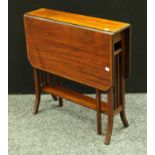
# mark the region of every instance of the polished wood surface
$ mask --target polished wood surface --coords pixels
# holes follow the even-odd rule
[[[104,143],[109,145],[111,137],[115,115],[120,114],[121,119],[124,126],[128,127],[128,123],[125,112],[125,80],[130,74],[131,63],[130,62],[130,36],[131,30],[129,24],[125,23],[108,20],[59,11],[46,9],[41,9],[29,12],[24,15],[24,19],[28,59],[34,69],[34,78],[36,98],[34,108],[34,114],[38,113],[41,92],[44,93],[48,93],[52,95],[54,100],[59,100],[59,107],[63,107],[63,98],[71,101],[96,111],[97,132],[100,136],[102,132],[101,114],[103,113],[107,115],[107,129]],[[63,87],[60,76],[95,88],[96,92],[96,98],[93,98],[68,89]],[[101,101],[101,90],[107,92],[107,101]],[[53,85],[51,79],[51,75],[57,76],[57,81],[56,85]]]
[[[36,114],[38,111],[39,106],[40,102],[41,92],[40,85],[39,70],[35,68],[33,68],[34,76],[35,91],[36,98],[35,99],[34,109],[33,113]]]
[[[107,131],[104,143],[108,145],[110,142],[111,137],[112,133],[113,125],[113,115],[114,117],[113,112],[113,107],[115,103],[114,100],[114,94],[115,96],[113,87],[109,89],[108,94],[108,102],[109,104],[108,111],[107,126]]]
[[[108,32],[112,32],[115,33],[123,29],[126,29],[131,24],[116,21],[99,18],[88,16],[81,15],[73,13],[66,12],[55,10],[53,10],[43,8],[33,11],[27,13],[27,15],[34,16],[41,18],[59,21],[72,24],[76,24],[75,25],[87,27],[104,31]]]
[[[88,96],[72,91],[58,86],[44,86],[42,89],[43,92],[50,93],[56,95],[56,96],[60,96],[66,99],[74,102],[81,105],[91,109],[96,110],[97,108],[96,99],[94,99]],[[106,113],[108,109],[108,104],[105,102],[101,102],[101,112],[105,112]]]
[[[102,133],[102,128],[101,115],[102,110],[101,109],[102,105],[101,100],[101,91],[97,89],[96,90],[96,104],[97,118],[97,131],[100,136]],[[107,109],[108,111],[108,108]]]
[[[109,89],[112,85],[112,36],[107,34],[102,33],[95,31],[83,29],[74,26],[66,25],[61,24],[51,20],[50,22],[43,19],[40,19],[29,16],[25,16],[25,25],[27,48],[28,58],[32,66],[55,74],[77,82],[96,88],[103,90]],[[106,68],[110,69],[107,72]]]

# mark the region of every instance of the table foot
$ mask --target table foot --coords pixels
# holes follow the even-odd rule
[[[129,126],[126,116],[125,111],[124,110],[120,112],[120,116],[123,124],[124,124],[124,127],[128,127]]]
[[[104,143],[104,144],[108,145],[110,142],[111,137],[112,133],[113,125],[113,116],[108,116],[107,130],[106,137]]]

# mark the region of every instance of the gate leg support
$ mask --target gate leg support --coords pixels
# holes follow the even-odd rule
[[[47,84],[51,84],[52,78],[50,73],[47,73]],[[56,96],[52,94],[51,93],[52,98],[56,101],[57,101],[57,96]]]

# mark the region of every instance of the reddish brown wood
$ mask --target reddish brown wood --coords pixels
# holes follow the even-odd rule
[[[97,111],[97,131],[100,136],[102,133],[102,129],[101,125],[102,127],[101,122],[101,94],[100,90],[96,89],[96,97]]]
[[[27,53],[28,59],[34,68],[34,76],[36,99],[34,109],[34,114],[38,112],[41,91],[52,94],[55,101],[59,96],[59,106],[63,106],[63,98],[70,100],[76,103],[97,111],[97,130],[98,134],[102,134],[101,121],[101,113],[107,114],[108,119],[106,136],[105,140],[105,144],[109,144],[112,133],[113,123],[113,117],[119,113],[124,126],[128,127],[128,124],[125,113],[125,78],[129,77],[130,69],[130,24],[91,17],[89,17],[60,11],[44,9],[41,9],[24,14],[24,20],[27,48]],[[51,86],[51,78],[49,74],[53,74],[90,86],[96,89],[96,99],[84,95],[61,87],[60,79],[58,79],[57,86]],[[101,90],[108,92],[108,103],[101,101]],[[39,78],[39,69],[41,72],[41,81]]]
[[[118,88],[117,83],[117,54],[114,58],[114,105],[113,103],[114,107],[113,105],[114,109],[114,111],[117,107],[118,97],[117,92]]]
[[[66,12],[55,10],[51,10],[43,8],[36,10],[27,13],[25,14],[37,17],[42,18],[59,21],[66,23],[72,24],[85,27],[87,28],[91,28],[101,30],[108,32],[116,33],[128,27],[129,27],[129,25],[128,23],[120,22],[112,20],[110,20],[99,18],[87,16],[77,14],[73,13]]]
[[[57,96],[61,96],[61,97],[74,102],[81,105],[94,110],[98,110],[97,109],[96,99],[90,97],[76,92],[69,90],[68,89],[57,86],[44,86],[43,88],[42,86],[42,91],[44,92],[53,94]],[[108,112],[108,105],[107,103],[102,101],[101,104],[101,112],[106,113]]]
[[[114,97],[114,92],[113,88],[110,88],[109,92],[108,90],[108,100],[109,106],[108,110],[109,108],[108,113],[108,117],[107,130],[106,137],[104,142],[107,146],[110,142],[110,139],[112,134],[113,122],[113,111]]]
[[[120,78],[120,66],[121,68],[120,63],[120,54],[118,54],[117,59],[117,87],[118,85],[117,91],[118,99],[117,103],[117,107],[121,106],[120,105],[120,95],[119,97],[120,91],[120,81],[121,83]]]
[[[88,29],[78,27],[74,25],[71,25],[59,23],[53,20],[46,20],[43,18],[37,18],[32,16],[26,15],[25,17],[25,21],[26,41],[29,46],[27,46],[28,58],[32,66],[39,68],[42,70],[55,74],[80,83],[85,84],[89,86],[103,90],[107,90],[112,84],[112,52],[111,48],[112,44],[112,36],[101,31],[101,32],[94,29],[93,31]],[[109,73],[104,69],[107,67],[109,68]]]
[[[39,70],[35,68],[33,68],[34,76],[35,91],[35,95],[36,95],[34,107],[33,113],[36,114],[38,111],[39,106],[40,102],[41,93],[40,88],[40,83],[39,74]]]
[[[125,56],[124,58],[125,52],[126,47],[125,49],[125,47],[126,43],[124,39],[125,35],[126,34],[122,34],[123,40],[122,42],[123,50],[120,56],[120,67],[121,65],[120,70],[121,74],[120,79],[120,96],[119,94],[120,98],[120,103],[122,106],[122,111],[120,112],[120,116],[123,123],[125,127],[128,127],[129,125],[126,117],[125,110],[125,68],[124,70],[125,66],[124,67],[125,61],[124,63],[125,59]]]
[[[123,57],[124,61],[123,65],[124,67],[124,75],[125,79],[128,78],[131,72],[131,27],[127,28],[129,29],[124,30],[123,35],[124,35],[123,40],[124,44],[123,42],[124,46],[123,44],[124,48],[123,46],[124,50],[124,56],[123,54],[124,59]]]
[[[115,87],[114,92],[115,92],[114,95],[114,109],[117,109],[118,108],[120,104],[120,100],[119,93],[120,89],[119,86],[120,80],[119,75],[120,77],[120,72],[119,59],[120,53],[118,53],[118,54],[114,56],[114,71],[115,69],[114,73],[115,71],[114,76],[115,76],[114,79],[115,83],[114,81],[114,89]]]

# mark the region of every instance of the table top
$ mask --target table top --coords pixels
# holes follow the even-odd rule
[[[45,18],[50,20],[54,20],[63,22],[76,25],[95,29],[107,32],[115,33],[125,29],[131,25],[127,23],[110,20],[99,18],[89,16],[81,15],[73,13],[66,12],[54,10],[42,8],[40,9],[25,13],[27,14],[25,15],[37,16],[35,17]]]

